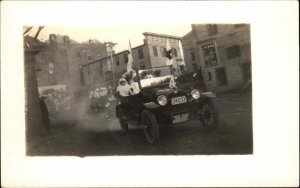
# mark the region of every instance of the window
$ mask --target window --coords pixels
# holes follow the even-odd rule
[[[241,70],[243,77],[244,81],[246,82],[250,80],[251,80],[251,63],[249,62],[245,63],[242,63],[241,66]]]
[[[82,86],[86,86],[85,85],[84,75],[82,67],[80,67],[80,82]]]
[[[205,27],[207,27],[207,32],[209,36],[214,35],[218,33],[218,29],[216,24],[209,24]]]
[[[226,49],[227,59],[231,59],[233,58],[240,57],[241,55],[240,51],[240,47],[238,45],[234,45],[234,46],[229,47]]]
[[[222,86],[227,85],[227,79],[225,69],[224,67],[220,67],[222,68],[218,68],[214,69],[216,70],[216,72],[217,86]]]
[[[100,75],[104,74],[103,73],[103,65],[104,64],[100,63],[99,70]]]
[[[105,80],[107,81],[108,80],[112,80],[112,71],[106,71],[105,74]]]
[[[210,44],[203,45],[202,48],[205,64],[207,66],[215,65],[219,62],[217,62],[217,57],[216,48],[214,43],[210,43]]]
[[[119,58],[119,56],[116,56],[115,59],[117,67],[118,66],[120,65]]]
[[[195,53],[193,52],[191,52],[191,60],[194,61],[195,61]]]
[[[172,50],[173,57],[177,57],[177,51],[174,47]]]
[[[184,65],[181,65],[179,66],[181,71],[184,71]]]
[[[155,46],[153,46],[153,50],[154,56],[158,56],[157,47]]]
[[[124,54],[124,62],[125,64],[128,63],[128,54]]]
[[[145,69],[145,65],[143,64],[141,64],[140,67],[141,69]]]
[[[208,72],[208,76],[207,81],[211,81],[212,79],[212,77],[211,72]]]
[[[77,57],[80,58],[81,58],[81,53],[80,52],[76,52]]]
[[[140,59],[144,58],[143,49],[139,49],[138,52],[139,59]]]
[[[161,57],[166,57],[166,48],[160,48],[161,53]]]
[[[194,63],[191,65],[193,66],[193,70],[197,70],[197,65],[198,64]]]

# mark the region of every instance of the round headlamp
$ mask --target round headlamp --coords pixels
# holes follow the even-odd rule
[[[163,106],[167,104],[167,97],[165,95],[160,95],[157,99],[157,103],[158,101],[159,105]]]
[[[191,92],[192,97],[195,99],[199,99],[200,97],[200,93],[198,89],[193,89]]]

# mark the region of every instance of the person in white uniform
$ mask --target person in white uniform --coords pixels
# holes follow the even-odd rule
[[[119,86],[117,88],[117,92],[120,96],[125,97],[133,94],[132,89],[131,91],[131,87],[124,78],[121,78],[119,82]]]

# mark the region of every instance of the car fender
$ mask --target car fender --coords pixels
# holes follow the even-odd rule
[[[149,102],[147,103],[143,103],[143,106],[146,108],[152,110],[150,109],[154,109],[160,107],[157,103],[153,102]]]
[[[205,93],[201,93],[201,97],[202,96],[209,98],[215,98],[216,96],[217,95],[212,92],[203,92]]]

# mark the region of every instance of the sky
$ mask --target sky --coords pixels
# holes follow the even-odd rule
[[[85,26],[80,27],[68,26],[69,27],[61,26],[49,26],[45,25],[44,29],[40,33],[38,38],[43,41],[48,39],[50,34],[56,34],[67,35],[73,40],[80,42],[85,42],[91,39],[96,39],[102,42],[106,42],[110,41],[115,43],[119,43],[115,46],[115,51],[118,52],[128,49],[129,44],[129,40],[130,40],[132,48],[136,46],[142,45],[144,37],[142,33],[147,32],[172,35],[181,37],[188,33],[191,29],[191,24],[186,24],[176,25],[130,25],[96,26]],[[36,32],[38,27],[36,26],[30,31],[29,35],[34,36]]]

